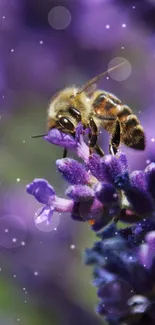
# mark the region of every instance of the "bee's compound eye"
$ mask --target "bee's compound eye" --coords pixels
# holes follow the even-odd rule
[[[60,117],[58,120],[59,125],[63,127],[65,129],[69,131],[74,131],[75,128],[73,124],[68,118],[63,116],[64,117]]]

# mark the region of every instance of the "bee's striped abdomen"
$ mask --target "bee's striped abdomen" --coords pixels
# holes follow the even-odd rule
[[[139,150],[144,150],[145,148],[145,138],[143,129],[136,115],[132,114],[132,110],[126,105],[123,105],[121,101],[111,93],[98,91],[94,95],[94,99],[93,104],[94,112],[97,117],[102,119],[102,116],[110,116],[118,118],[120,123],[121,129],[121,142],[130,147]],[[113,133],[114,127],[114,121],[107,121],[103,123],[103,127],[110,133]]]

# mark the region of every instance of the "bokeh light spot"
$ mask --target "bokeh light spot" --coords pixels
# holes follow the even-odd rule
[[[48,21],[51,27],[58,30],[62,30],[68,27],[71,22],[71,14],[69,10],[65,7],[61,6],[57,6],[53,8],[52,8],[48,15]]]
[[[73,244],[69,247],[73,250],[75,249],[75,245]]]
[[[123,65],[114,70],[109,72],[110,77],[115,80],[118,81],[123,81],[127,79],[130,75],[132,71],[132,69],[131,65],[129,61],[123,57],[116,57],[109,62],[108,69],[112,69],[111,68],[116,66],[124,62],[126,62]]]
[[[0,218],[0,246],[9,249],[16,247],[21,246],[21,242],[25,240],[26,236],[26,229],[25,224],[21,218],[17,216],[13,215],[5,215]]]

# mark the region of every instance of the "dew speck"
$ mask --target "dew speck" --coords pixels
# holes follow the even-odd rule
[[[20,178],[17,178],[16,181],[19,182],[20,182]]]
[[[110,29],[110,25],[108,23],[105,27],[106,29]]]
[[[16,278],[17,277],[14,273],[13,277]]]
[[[25,246],[26,243],[23,241],[21,242],[21,246]]]
[[[21,246],[21,242],[25,242],[26,234],[26,227],[24,221],[19,217],[15,215],[8,215],[10,214],[2,216],[1,215],[0,222],[0,246],[5,247],[3,248],[10,249],[19,246]]]
[[[70,247],[72,250],[75,249],[75,245],[73,243]]]
[[[34,276],[38,276],[39,274],[39,272],[38,271],[34,271]]]
[[[126,28],[126,24],[124,22],[122,25],[122,28]]]
[[[155,142],[155,138],[151,138],[151,142]]]
[[[42,45],[43,44],[43,40],[40,40],[39,43],[40,44]]]
[[[14,49],[11,49],[12,54],[14,51]]]
[[[124,50],[124,46],[122,46],[121,49]]]
[[[148,159],[147,161],[146,159],[146,164],[150,164],[151,161]]]

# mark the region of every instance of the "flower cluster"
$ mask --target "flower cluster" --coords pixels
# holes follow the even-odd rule
[[[101,240],[95,243],[93,248],[85,250],[85,262],[89,265],[94,265],[93,278],[94,278],[93,283],[98,289],[98,296],[100,300],[97,310],[99,314],[103,315],[110,325],[131,324],[137,324],[141,325],[154,324],[155,320],[155,251],[155,220],[148,219],[139,224],[135,225],[124,230],[118,230],[115,223],[113,223],[103,230],[102,234],[100,234]]]
[[[145,171],[138,171],[130,173],[129,172],[126,156],[122,153],[115,156],[107,155],[102,158],[96,154],[89,155],[89,149],[83,140],[81,125],[77,129],[75,140],[70,135],[61,133],[59,130],[52,129],[45,138],[48,141],[77,151],[78,155],[85,162],[81,163],[71,158],[58,159],[56,162],[56,167],[69,184],[65,194],[69,197],[66,199],[57,197],[54,189],[45,179],[35,179],[32,183],[27,186],[27,192],[35,197],[38,201],[44,205],[38,217],[38,222],[46,217],[49,223],[54,211],[63,212],[70,212],[73,219],[90,222],[94,230],[98,231],[113,219],[117,220],[121,220],[129,222],[137,221],[143,217],[147,217],[153,214],[155,205],[155,191],[153,186],[155,178],[155,164],[153,163],[148,166]]]
[[[121,324],[122,321],[130,320],[129,325],[136,320],[138,322],[142,320],[141,315],[147,312],[150,318],[154,317],[153,308],[155,302],[154,291],[155,279],[154,275],[155,265],[154,261],[155,249],[155,217],[154,213],[155,209],[155,163],[151,163],[144,171],[140,171],[130,172],[126,157],[123,153],[119,153],[115,156],[107,155],[102,158],[96,154],[89,155],[89,149],[84,140],[84,131],[80,123],[77,128],[75,138],[54,129],[49,132],[45,138],[47,141],[76,151],[82,162],[69,158],[59,159],[55,162],[58,170],[69,184],[65,194],[69,198],[61,198],[57,196],[53,187],[45,179],[36,179],[27,186],[27,192],[35,197],[43,206],[37,217],[37,223],[41,222],[45,219],[49,224],[53,216],[54,211],[63,212],[70,212],[72,219],[79,221],[88,221],[93,229],[100,238],[100,241],[96,242],[93,248],[86,250],[85,258],[86,264],[94,264],[94,283],[98,288],[98,295],[101,301],[98,307],[98,312],[106,318],[110,325]],[[118,220],[129,223],[124,229],[119,229]]]

